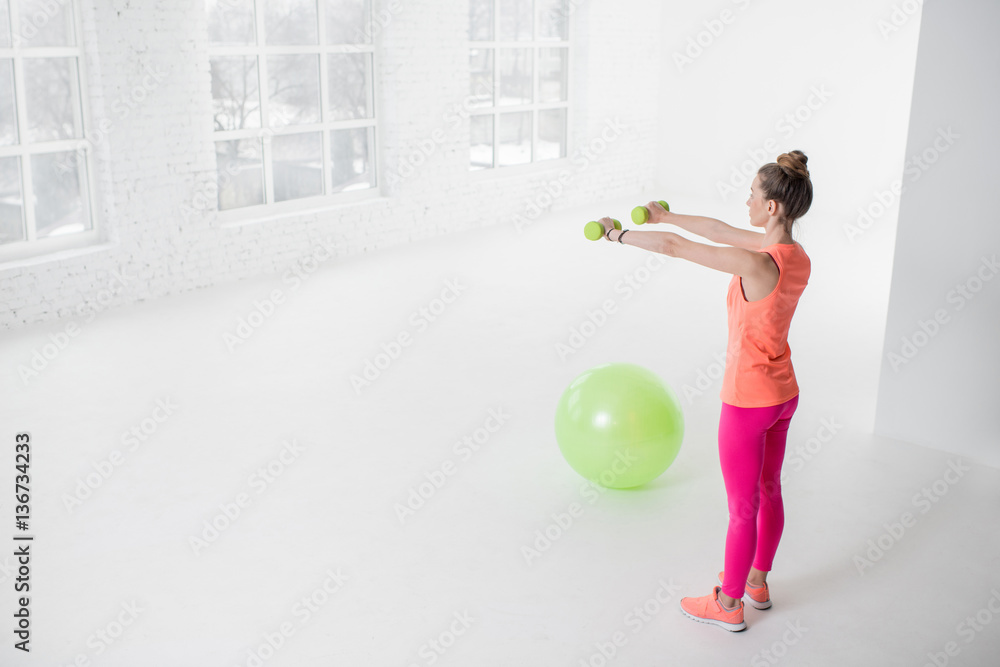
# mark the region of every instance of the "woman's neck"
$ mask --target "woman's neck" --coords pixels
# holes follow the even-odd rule
[[[790,244],[795,242],[782,221],[776,217],[770,219],[765,226],[765,236],[763,242],[762,247],[778,244]]]

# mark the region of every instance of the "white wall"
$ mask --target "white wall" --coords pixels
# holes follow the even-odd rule
[[[876,433],[961,454],[1000,467],[1000,388],[1000,216],[996,200],[1000,135],[1000,44],[995,37],[1000,24],[1000,4],[993,0],[931,0],[924,7],[907,151],[908,156],[926,152],[927,168],[917,187],[908,188],[902,195],[877,407]],[[934,152],[949,141],[954,145],[939,158]]]
[[[843,398],[822,408],[867,432],[873,424],[880,360],[877,346],[866,343],[883,339],[899,199],[890,190],[891,184],[902,177],[921,8],[916,0],[850,0],[834,3],[809,3],[792,0],[727,0],[715,3],[694,3],[665,1],[659,36],[664,67],[657,89],[660,94],[658,197],[668,198],[680,212],[708,214],[749,229],[745,204],[751,179],[759,166],[794,148],[807,153],[814,186],[814,205],[793,231],[812,258],[812,275],[789,336],[804,402],[821,383],[825,394]],[[724,308],[724,290],[717,303],[705,307]]]
[[[560,164],[486,175],[468,173],[468,121],[457,114],[468,92],[467,0],[375,0],[374,8],[390,17],[377,35],[377,106],[380,128],[379,176],[385,184],[378,199],[301,214],[279,216],[236,227],[220,226],[216,213],[199,203],[212,200],[215,166],[206,20],[201,0],[129,5],[109,0],[81,0],[92,125],[108,117],[113,127],[96,142],[99,222],[108,242],[98,247],[0,264],[0,328],[60,318],[81,324],[108,308],[268,272],[282,272],[294,262],[326,247],[340,257],[486,225],[521,225],[525,235],[540,212],[631,194],[652,181],[656,153],[644,149],[655,143],[656,106],[621,103],[660,66],[657,48],[627,49],[637,25],[659,20],[660,5],[653,0],[571,0],[574,37],[570,156]],[[123,120],[112,111],[147,77],[148,67],[161,78]],[[401,174],[409,161],[420,163],[409,177],[390,180],[390,173]]]

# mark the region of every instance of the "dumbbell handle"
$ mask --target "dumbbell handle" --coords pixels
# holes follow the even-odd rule
[[[602,224],[594,220],[585,224],[584,231],[586,238],[593,241],[598,240],[605,235],[605,230]],[[622,228],[620,221],[616,219],[612,219],[615,229],[621,230]]]
[[[633,222],[638,225],[644,224],[650,219],[650,211],[644,206],[639,206],[634,208],[631,214]],[[659,200],[658,202],[665,210],[670,211],[669,204],[663,200]]]

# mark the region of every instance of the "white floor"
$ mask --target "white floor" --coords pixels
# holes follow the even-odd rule
[[[734,635],[681,616],[679,597],[708,594],[721,567],[727,516],[716,442],[727,276],[674,260],[649,270],[643,251],[582,240],[582,211],[547,217],[520,236],[506,225],[343,260],[329,260],[297,287],[279,274],[99,314],[27,384],[17,374],[66,322],[9,333],[0,338],[0,386],[5,426],[0,511],[13,536],[13,433],[32,434],[32,654],[13,650],[13,556],[0,557],[0,613],[7,619],[1,665],[201,666],[460,665],[941,665],[993,665],[1000,648],[1000,471],[952,455],[871,436],[881,320],[847,308],[830,327],[834,288],[866,293],[817,270],[837,262],[813,247],[814,276],[793,327],[792,350],[803,394],[790,431],[785,489],[786,529],[770,580],[775,606],[766,612],[747,610],[748,631]],[[564,463],[554,440],[553,412],[561,392],[580,371],[609,361],[630,361],[652,368],[681,394],[688,428],[679,458],[659,480],[639,490],[596,492]],[[579,351],[563,359],[556,348],[608,299],[616,310]],[[359,394],[350,380],[402,333],[411,343]],[[232,353],[225,338],[275,289],[283,301]],[[428,498],[402,521],[398,510],[421,489]],[[434,303],[457,280],[457,299]],[[439,313],[423,328],[421,306]]]

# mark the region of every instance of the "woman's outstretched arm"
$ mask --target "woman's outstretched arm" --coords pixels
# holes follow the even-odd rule
[[[615,243],[624,235],[622,243],[662,254],[687,260],[729,274],[738,275],[750,281],[765,281],[771,278],[777,279],[777,270],[772,259],[767,254],[736,247],[714,246],[692,241],[672,232],[639,231],[635,230],[620,231],[613,228],[613,221],[609,218],[602,218],[600,222],[609,231],[605,237]]]
[[[718,219],[702,216],[684,215],[667,211],[657,202],[649,202],[646,206],[650,213],[649,223],[671,224],[713,242],[751,250],[759,250],[763,242],[764,234],[734,227]]]

